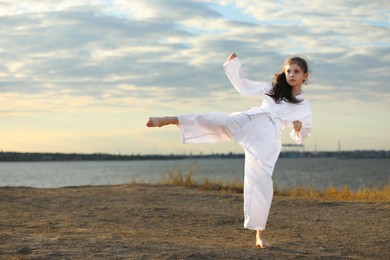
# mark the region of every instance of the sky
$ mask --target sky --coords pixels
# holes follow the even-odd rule
[[[216,111],[227,113],[244,110],[262,103],[257,97],[241,97],[234,89],[224,73],[222,65],[231,52],[236,52],[242,61],[246,77],[255,81],[271,82],[274,74],[279,72],[287,55],[300,55],[308,59],[310,68],[309,84],[304,87],[305,97],[310,103],[313,114],[313,134],[305,143],[305,151],[368,150],[390,150],[390,1],[336,0],[293,0],[219,0],[66,0],[0,0],[0,151],[31,152],[142,154],[186,154],[242,152],[241,148],[233,142],[214,144],[183,144],[178,127],[147,128],[145,124],[149,116],[165,116]],[[291,143],[287,128],[283,134],[283,144]]]

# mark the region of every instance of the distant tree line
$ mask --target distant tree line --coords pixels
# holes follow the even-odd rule
[[[198,159],[217,158],[225,159],[232,158],[244,158],[244,154],[240,153],[217,153],[202,155],[204,154],[195,155],[191,154],[187,155],[170,154],[170,155],[153,154],[149,155],[120,155],[100,153],[85,154],[77,153],[34,153],[12,152],[0,152],[0,162],[25,161],[117,161],[140,160],[163,160]],[[390,151],[360,150],[355,151],[348,151],[332,152],[326,151],[322,152],[292,151],[281,152],[280,158],[309,158],[320,157],[331,158],[333,157],[342,159],[355,158],[390,158]]]

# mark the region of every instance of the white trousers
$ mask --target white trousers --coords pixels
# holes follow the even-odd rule
[[[245,151],[244,186],[244,227],[253,230],[265,230],[273,195],[273,183],[271,175],[264,169],[264,164],[257,158]],[[179,126],[183,139],[183,143],[212,143],[231,140],[234,140],[235,134],[245,127],[251,120],[249,116],[243,113],[239,112],[228,115],[216,112],[210,112],[212,113],[183,115],[178,116]]]

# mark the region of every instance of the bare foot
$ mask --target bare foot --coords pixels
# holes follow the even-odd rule
[[[161,127],[166,125],[173,124],[178,125],[178,121],[177,117],[150,117],[147,123],[146,124],[147,127]]]
[[[264,238],[265,237],[261,237],[257,235],[256,238],[256,246],[258,246],[262,249],[267,249],[271,247],[271,244],[267,242]]]

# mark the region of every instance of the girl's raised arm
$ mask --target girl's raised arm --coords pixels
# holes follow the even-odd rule
[[[245,96],[264,96],[265,92],[272,88],[272,84],[264,82],[257,82],[249,80],[244,78],[242,66],[240,61],[236,53],[232,53],[227,60],[223,65],[226,73],[229,79],[237,91],[241,94]]]

